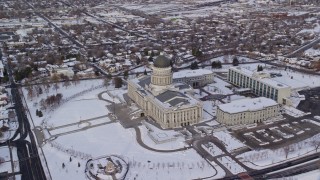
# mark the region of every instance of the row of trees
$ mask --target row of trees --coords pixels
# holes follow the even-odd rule
[[[61,102],[63,95],[61,93],[57,93],[59,94],[49,96],[45,99],[41,99],[40,102],[40,106],[42,110],[46,110],[49,107],[54,107],[58,106]]]

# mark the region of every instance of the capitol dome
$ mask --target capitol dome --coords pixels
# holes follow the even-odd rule
[[[171,61],[166,57],[162,55],[159,55],[154,61],[154,66],[158,68],[165,68],[170,67]]]

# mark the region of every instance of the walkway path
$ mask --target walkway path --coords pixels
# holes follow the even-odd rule
[[[87,126],[80,129],[78,129],[62,133],[56,134],[51,136],[50,138],[56,138],[60,136],[69,134],[78,132],[93,128],[104,125],[113,123],[116,121],[109,121],[111,122],[107,122],[94,125]]]
[[[85,122],[88,122],[99,119],[106,117],[108,117],[108,115],[102,115],[104,116],[100,116],[88,119],[82,120],[81,120],[78,122],[68,124],[54,127],[52,128],[48,128],[46,129],[50,131],[54,130],[67,127],[77,125],[78,123],[78,125]]]

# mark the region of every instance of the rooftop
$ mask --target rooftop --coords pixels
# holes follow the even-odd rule
[[[281,88],[289,88],[289,86],[273,79],[265,76],[266,74],[270,74],[269,73],[264,71],[260,72],[251,71],[251,70],[245,68],[239,67],[230,67],[230,69],[231,69],[245,75],[249,77],[253,77],[255,79],[259,79],[259,81],[265,84],[273,87],[276,88],[280,89]],[[257,76],[258,77],[254,77],[254,74],[258,74],[256,73],[261,74],[261,77]]]
[[[186,105],[186,106],[191,105],[197,104],[199,102],[196,99],[184,92],[188,91],[191,87],[189,85],[182,83],[174,83],[172,84],[173,86],[167,90],[156,96],[154,96],[153,95],[148,89],[145,89],[145,85],[149,85],[151,81],[151,77],[149,76],[144,76],[137,78],[129,80],[134,83],[138,86],[138,91],[141,95],[145,96],[153,96],[156,102],[163,107],[166,108],[178,107]]]
[[[163,55],[159,55],[154,61],[154,66],[158,68],[166,68],[171,66],[171,64],[170,66],[171,62],[168,58]]]
[[[219,109],[220,109],[225,112],[235,114],[233,113],[238,113],[246,111],[255,111],[263,109],[263,108],[277,105],[278,103],[271,99],[263,97],[258,97],[260,98],[248,99],[244,99],[233,101],[230,103],[219,105],[218,104]]]
[[[173,73],[173,79],[188,77],[202,76],[203,75],[211,74],[214,73],[210,70],[204,69],[199,69],[195,70],[184,70],[176,72]]]

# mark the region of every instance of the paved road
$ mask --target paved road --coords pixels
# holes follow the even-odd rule
[[[34,135],[33,135],[29,121],[24,110],[22,100],[19,91],[19,87],[14,81],[11,67],[4,63],[7,70],[10,82],[11,91],[12,99],[15,104],[15,109],[17,117],[19,123],[19,127],[13,137],[9,140],[11,145],[17,147],[18,158],[19,158],[20,171],[22,175],[22,179],[33,180],[43,180],[47,179],[45,174],[43,168],[39,155],[37,146]],[[7,142],[0,144],[0,146],[4,146]],[[0,179],[5,177],[0,175]],[[30,142],[25,139],[29,138]],[[2,52],[1,55],[1,61],[2,59]]]
[[[307,44],[302,46],[296,50],[284,56],[291,58],[289,57],[296,57],[294,56],[300,53],[305,51],[310,48],[316,44],[320,43],[320,37],[317,37],[316,39]]]
[[[287,169],[281,170],[283,171],[278,171],[266,174],[267,175],[264,175],[265,178],[270,179],[282,178],[290,176],[292,176],[304,173],[310,171],[319,169],[319,163],[320,163],[319,159],[314,160],[316,161],[312,161],[308,163],[306,163],[300,166],[294,167]]]

